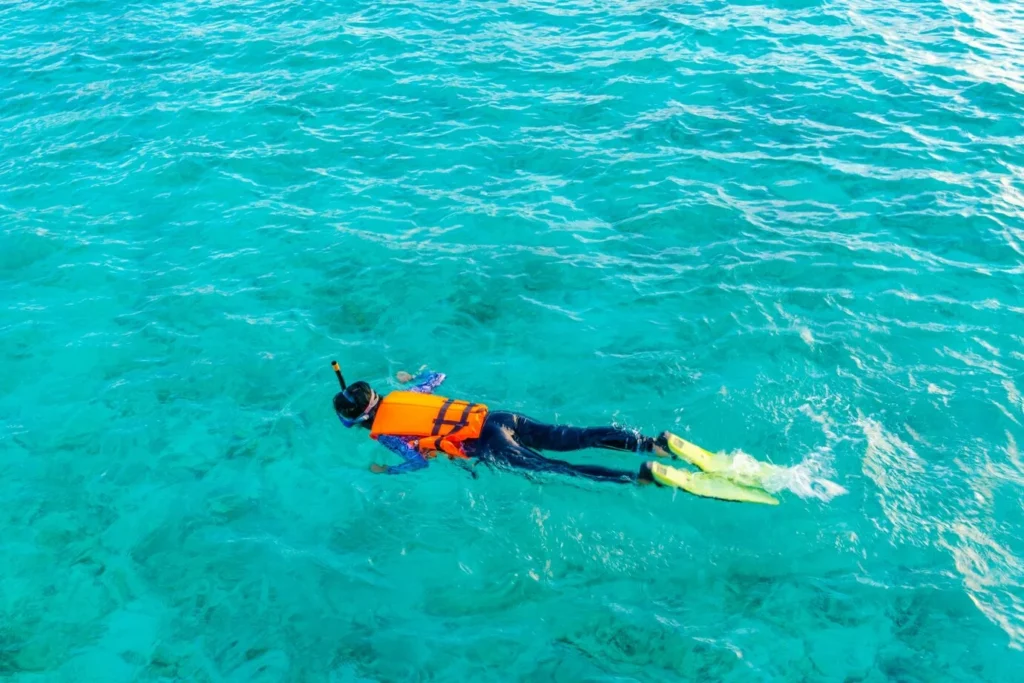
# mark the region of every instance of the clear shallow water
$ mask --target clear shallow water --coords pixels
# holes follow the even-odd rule
[[[1013,2],[888,3],[549,2],[157,3],[24,2],[0,7],[0,377],[0,678],[18,681],[708,680],[991,681],[1019,678],[1024,640],[1022,509],[1024,385],[1024,13]],[[674,429],[702,445],[810,468],[849,490],[830,501],[788,494],[778,510],[712,503],[664,491],[581,485],[485,472],[475,481],[443,462],[410,477],[375,477],[366,470],[381,450],[339,427],[330,409],[332,360],[383,386],[395,371],[426,364],[450,374],[445,391],[550,420]],[[634,457],[589,453],[580,460],[636,466]]]

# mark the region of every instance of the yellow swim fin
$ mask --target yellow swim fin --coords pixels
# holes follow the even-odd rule
[[[703,472],[695,473],[670,467],[654,462],[651,466],[651,472],[655,481],[663,485],[681,489],[694,495],[728,501],[778,505],[780,501],[763,490],[740,485],[720,475]]]
[[[728,470],[732,464],[732,458],[726,455],[714,454],[674,434],[668,433],[667,438],[668,449],[674,455],[706,472],[719,472]]]
[[[667,445],[670,452],[677,457],[699,468],[704,472],[716,474],[727,478],[740,485],[750,487],[762,487],[765,480],[779,472],[781,468],[770,464],[761,462],[747,456],[740,462],[732,455],[712,453],[676,435],[668,433]]]

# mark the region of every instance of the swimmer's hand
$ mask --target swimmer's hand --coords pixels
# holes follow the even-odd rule
[[[407,383],[415,379],[416,376],[404,371],[399,371],[396,375],[396,379],[401,383]],[[418,373],[422,373],[428,366],[424,365],[419,369]]]
[[[386,473],[388,468],[382,465],[374,463],[369,467],[370,471],[376,474]]]

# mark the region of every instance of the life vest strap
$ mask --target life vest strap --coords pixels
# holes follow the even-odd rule
[[[447,424],[456,424],[445,419],[449,408],[455,403],[455,399],[447,399],[439,410],[434,422],[431,436],[439,435],[443,426]]]
[[[447,413],[449,409],[456,401],[449,399],[443,405],[440,409],[434,423],[431,436],[435,436],[440,435],[443,427],[448,425],[452,428],[446,433],[449,434],[456,432],[468,426],[470,415],[475,408],[482,407],[481,404],[471,403],[467,403],[460,417],[456,420],[450,420],[446,419]]]

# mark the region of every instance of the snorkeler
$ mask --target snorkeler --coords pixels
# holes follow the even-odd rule
[[[645,460],[635,471],[572,463],[547,457],[538,452],[544,450],[562,452],[596,448],[663,457],[680,456],[699,466],[701,461],[689,457],[686,446],[696,447],[668,432],[653,438],[621,427],[595,427],[587,428],[543,424],[518,413],[490,410],[486,405],[436,396],[432,393],[445,379],[445,374],[421,370],[417,378],[401,371],[396,377],[402,384],[415,382],[408,391],[397,391],[381,396],[363,380],[347,386],[337,362],[331,362],[342,390],[334,396],[333,407],[339,419],[346,428],[359,426],[370,431],[370,437],[403,459],[402,464],[394,466],[370,465],[373,473],[401,474],[421,469],[440,453],[454,460],[475,460],[525,471],[562,474],[601,482],[656,484],[677,487],[697,495],[736,501],[777,504],[776,500],[763,491],[735,484],[719,474],[688,472]]]

